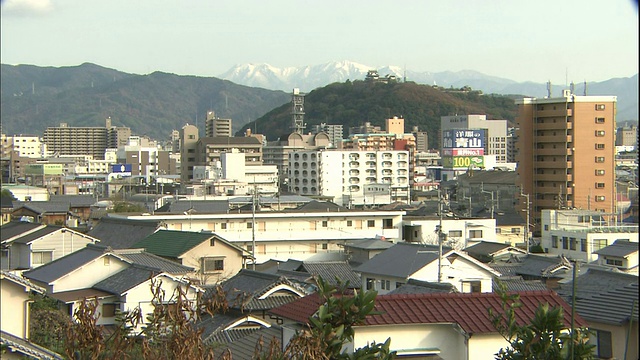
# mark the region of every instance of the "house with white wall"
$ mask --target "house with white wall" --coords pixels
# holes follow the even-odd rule
[[[12,273],[4,271],[0,271],[0,296],[2,303],[0,310],[1,319],[0,326],[0,345],[3,349],[1,354],[3,359],[22,359],[26,358],[45,359],[64,359],[61,355],[35,344],[29,341],[30,305],[33,302],[31,293],[44,294],[44,289],[37,286],[25,279]]]
[[[452,284],[458,291],[466,293],[475,292],[492,292],[492,281],[494,276],[501,276],[497,271],[464,253],[448,248],[444,248],[440,259],[438,246],[403,243],[398,243],[374,257],[354,270],[361,274],[362,288],[368,290],[375,290],[380,294],[386,294],[400,287],[410,279],[431,282],[440,282]]]
[[[436,231],[442,223],[442,232],[445,237],[444,242],[446,245],[457,249],[463,249],[481,241],[496,242],[496,219],[488,218],[457,218],[445,216],[441,219],[437,216],[430,215],[424,216],[403,216],[404,240],[411,242],[430,244],[438,244],[438,237]]]
[[[613,220],[608,218],[601,212],[589,210],[558,210],[548,209],[541,212],[542,231],[541,244],[546,253],[557,255],[563,255],[571,259],[588,262],[592,262],[598,259],[597,251],[604,248],[618,240],[625,240],[637,243],[639,241],[637,224],[625,224],[612,222]]]
[[[1,234],[1,257],[2,269],[20,269],[24,270],[37,267],[84,248],[88,244],[94,244],[100,241],[90,236],[74,230],[60,226],[37,224],[25,222],[10,222],[0,227]]]
[[[255,239],[255,255],[258,264],[274,258],[285,262],[289,258],[303,260],[318,253],[343,251],[341,245],[350,240],[383,237],[390,241],[399,241],[402,237],[401,227],[404,211],[365,210],[347,209],[334,204],[313,201],[302,205],[296,209],[286,209],[282,211],[256,211],[254,216],[251,210],[241,209],[230,210],[226,209],[217,212],[203,213],[195,211],[186,211],[182,213],[128,214],[109,214],[109,217],[129,219],[135,221],[159,221],[167,230],[210,231],[253,254],[253,244]]]

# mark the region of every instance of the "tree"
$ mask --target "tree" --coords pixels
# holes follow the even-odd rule
[[[521,325],[516,324],[517,310],[521,305],[518,294],[507,294],[506,285],[500,283],[497,291],[502,301],[502,313],[495,313],[490,307],[488,310],[490,319],[494,327],[510,345],[495,354],[497,360],[542,359],[546,360],[559,359],[570,359],[572,336],[564,332],[563,309],[559,307],[551,307],[547,304],[541,304],[536,311],[534,317],[529,324]],[[595,346],[588,344],[588,333],[586,329],[581,328],[574,331],[573,338],[573,359],[593,359],[592,349]]]
[[[9,199],[12,201],[16,201],[17,199],[10,190],[6,189],[2,189],[0,193],[0,197]]]

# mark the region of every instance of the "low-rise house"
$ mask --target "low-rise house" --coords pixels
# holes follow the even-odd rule
[[[415,294],[381,295],[376,298],[375,310],[380,314],[367,316],[364,324],[354,326],[354,339],[345,349],[350,352],[374,342],[382,343],[391,338],[390,350],[396,351],[398,356],[402,357],[456,359],[493,359],[499,350],[509,345],[493,326],[488,314],[488,307],[497,312],[502,312],[500,295],[494,293],[439,293],[435,294]],[[323,301],[315,294],[271,310],[271,312],[283,326],[283,341],[288,342],[295,330],[308,323],[308,319],[315,314]],[[571,310],[570,305],[554,292],[548,290],[519,293],[522,306],[516,310],[517,316],[516,322],[520,325],[531,322],[538,307],[543,304],[563,308],[565,329],[569,329],[571,325],[569,317]],[[586,327],[588,323],[577,314],[574,324],[579,327]]]
[[[72,223],[77,223],[78,216],[71,211],[68,203],[62,202],[36,201],[30,201],[26,202],[13,202],[14,208],[12,214],[12,219],[30,218],[35,222],[50,225],[66,225]]]
[[[411,279],[433,282],[451,283],[460,292],[492,292],[492,280],[494,276],[500,276],[499,272],[463,253],[444,247],[442,256],[440,259],[438,246],[403,243],[398,243],[391,247],[355,269],[361,274],[362,288],[369,290],[376,290],[380,294],[385,294],[401,286]]]
[[[90,236],[74,230],[60,226],[36,224],[24,222],[10,222],[0,227],[2,233],[0,237],[2,250],[0,260],[2,264],[2,269],[14,270],[15,269],[24,270],[37,267],[84,248],[88,244],[94,244],[100,241]]]
[[[228,336],[239,337],[238,333],[246,335],[256,330],[269,327],[272,321],[267,312],[271,309],[291,302],[308,294],[304,286],[279,275],[243,269],[236,275],[222,283],[221,288],[228,304],[229,308],[225,318],[217,319],[215,315],[212,319],[205,319],[199,322],[198,326],[204,329],[202,336],[205,343],[225,342],[221,340]],[[219,288],[209,286],[203,297],[205,301],[218,295]],[[237,334],[230,336],[230,332]]]
[[[620,239],[638,243],[638,224],[613,223],[611,219],[607,219],[601,212],[590,210],[542,210],[541,216],[542,230],[541,244],[545,252],[556,255],[562,255],[570,259],[591,262],[596,261],[598,256],[595,252],[607,246]]]
[[[573,265],[566,257],[560,256],[549,256],[531,254],[524,256],[513,256],[506,260],[502,259],[488,264],[502,275],[499,278],[506,277],[506,280],[514,280],[513,276],[520,277],[526,281],[538,280],[545,284],[548,289],[557,289],[561,281],[571,277],[572,273]]]
[[[0,197],[0,226],[11,221],[11,214],[13,210],[13,203],[11,199],[7,197]]]
[[[344,244],[344,251],[347,256],[348,261],[352,264],[356,265],[360,265],[369,260],[378,254],[391,247],[394,245],[392,242],[380,239],[363,239],[361,240],[353,240]]]
[[[590,340],[595,347],[594,352],[595,358],[608,359],[637,359],[640,354],[638,318],[638,286],[638,276],[622,273],[615,271],[589,268],[587,272],[577,278],[575,286],[576,302],[575,309],[577,313],[588,322],[590,331]],[[573,282],[566,282],[557,292],[567,300],[571,301],[574,290]]]
[[[508,244],[503,243],[482,241],[472,245],[464,249],[465,252],[475,259],[484,263],[488,263],[497,258],[509,257],[512,255],[526,255],[526,251]]]
[[[95,238],[100,239],[101,244],[115,249],[123,249],[132,248],[134,244],[140,241],[164,227],[160,221],[156,220],[146,221],[142,220],[134,221],[126,219],[104,216],[87,234]]]
[[[91,212],[91,206],[95,204],[97,201],[95,197],[91,195],[50,195],[49,201],[52,202],[68,203],[70,211],[78,216],[80,221],[85,224],[89,219]]]
[[[147,312],[153,299],[151,291],[151,279],[162,279],[162,288],[169,297],[178,285],[187,287],[189,276],[193,274],[193,269],[162,258],[139,249],[113,250],[100,246],[90,244],[83,249],[75,252],[23,274],[25,278],[46,289],[48,295],[59,300],[67,306],[68,313],[72,315],[83,299],[98,298],[98,325],[114,325],[117,310],[126,311],[139,305]],[[188,294],[191,298],[195,292],[202,291],[192,285],[188,285]]]
[[[166,258],[196,269],[200,284],[211,284],[218,283],[238,273],[241,269],[246,268],[247,262],[251,260],[251,255],[245,250],[210,232],[195,232],[168,230],[159,230],[132,246],[136,248],[143,248],[150,253]]]
[[[41,359],[64,359],[61,355],[35,344],[29,341],[29,316],[30,318],[29,306],[32,292],[43,294],[44,290],[21,277],[6,271],[0,271],[0,290],[2,302],[1,310],[0,335],[0,345],[2,348],[2,359],[22,359],[26,358]]]
[[[638,256],[639,250],[639,243],[621,239],[606,247],[596,251],[594,253],[598,255],[597,264],[615,268],[621,271],[638,275],[638,270],[639,260]]]

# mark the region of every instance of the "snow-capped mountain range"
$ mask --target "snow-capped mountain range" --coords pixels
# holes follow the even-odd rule
[[[398,66],[372,66],[344,60],[322,64],[299,67],[290,67],[280,68],[265,64],[238,64],[217,77],[239,84],[249,86],[289,92],[294,88],[298,88],[304,92],[308,92],[318,87],[322,87],[334,82],[343,82],[347,80],[363,80],[369,70],[377,70],[380,76],[395,75],[397,79],[411,81],[421,84],[436,85],[447,88],[451,87],[458,88],[465,86],[469,86],[486,94],[514,94],[541,97],[547,96],[547,83],[519,82],[499,77],[486,75],[472,70],[436,72],[418,72]],[[638,79],[636,73],[633,77],[613,79],[601,82],[587,83],[587,95],[618,95],[618,119],[629,120],[638,120]],[[568,87],[563,84],[552,84],[552,96],[559,96],[561,90]],[[576,83],[574,87],[574,94],[584,95],[584,83]]]

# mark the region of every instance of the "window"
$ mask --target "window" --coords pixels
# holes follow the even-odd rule
[[[368,290],[372,290],[374,288],[374,284],[375,280],[370,278],[367,278],[366,281],[366,289]]]
[[[599,195],[600,196],[595,196],[595,201],[597,202],[601,202],[605,201],[605,196]]]
[[[202,258],[202,272],[205,273],[212,273],[219,272],[224,270],[224,258],[223,258],[206,257]]]
[[[246,224],[246,228],[248,229],[252,229],[253,227],[253,223],[251,222],[247,222]]]
[[[577,241],[576,238],[570,238],[569,240],[570,246],[570,250],[576,250]]]
[[[325,250],[329,249],[328,248],[328,244],[327,243],[323,243],[322,245],[322,249]]]
[[[367,222],[367,226],[370,227],[375,227],[375,220],[368,220]]]
[[[595,118],[595,123],[600,124],[604,124],[605,122],[605,118],[600,117],[596,117],[598,118]]]
[[[227,228],[227,223],[221,223],[220,225],[221,229],[226,230]]]
[[[595,106],[595,110],[597,111],[601,111],[605,110],[605,104],[596,104]]]
[[[353,225],[353,221],[351,220],[347,220],[347,225],[348,227],[352,227]]]
[[[605,183],[595,183],[595,188],[598,189],[604,189],[605,187]]]
[[[390,281],[388,280],[381,280],[381,289],[386,290],[391,290],[390,287]]]
[[[613,357],[612,350],[612,336],[611,332],[607,331],[597,330],[594,329],[592,333],[594,335],[590,340],[591,343],[596,346],[594,350],[595,355],[599,358],[604,358],[608,359]]]
[[[562,243],[563,249],[567,249],[569,248],[568,245],[568,238],[566,237],[562,237]]]
[[[607,258],[606,260],[606,264],[608,265],[617,266],[623,266],[623,264],[622,260],[616,259],[611,259]]]
[[[393,220],[391,219],[383,219],[383,228],[385,229],[389,229],[393,228]]]
[[[593,242],[593,247],[592,251],[596,251],[601,249],[607,246],[607,239],[594,239]]]
[[[595,171],[595,175],[597,176],[601,176],[605,175],[605,170],[603,169],[596,169]]]
[[[549,225],[547,224],[544,225],[544,230],[547,231],[549,230]]]
[[[324,220],[323,222],[322,220],[322,227],[328,227],[328,221]]]
[[[595,136],[597,137],[601,137],[605,136],[605,131],[603,130],[596,130],[595,132]]]
[[[470,230],[469,233],[469,238],[482,238],[482,230]]]
[[[398,282],[396,282],[395,287],[396,289],[402,286],[403,284],[404,286],[404,283]]]
[[[480,293],[481,291],[481,282],[479,281],[463,281],[462,286],[462,292],[465,293]]]
[[[33,252],[32,255],[32,265],[40,265],[45,264],[52,261],[52,251],[41,251],[37,252]]]
[[[101,316],[104,317],[114,317],[116,313],[116,304],[103,304],[102,307]]]
[[[580,245],[581,249],[580,249],[582,252],[586,252],[586,239],[580,239]]]
[[[462,231],[460,230],[451,230],[448,232],[448,236],[451,237],[462,237]]]
[[[520,228],[515,227],[517,228],[511,228],[511,233],[514,234],[520,234]]]
[[[249,253],[253,253],[253,245],[247,245],[246,248]]]
[[[595,145],[595,149],[600,150],[606,149],[605,148],[605,144],[597,143]]]

